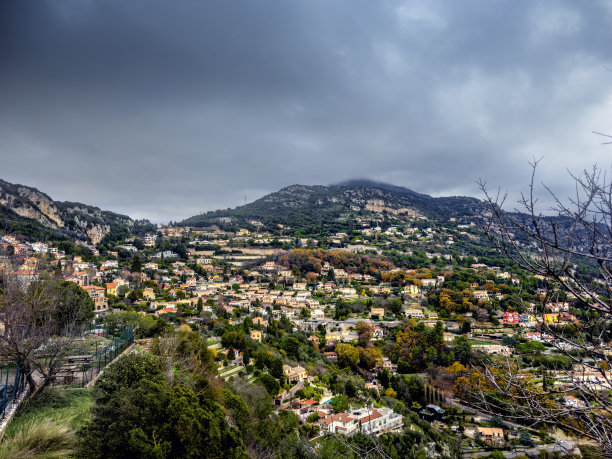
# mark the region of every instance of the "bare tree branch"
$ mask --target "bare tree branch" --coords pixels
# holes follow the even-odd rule
[[[471,380],[472,392],[469,396],[470,402],[486,412],[531,426],[548,425],[560,427],[580,438],[587,438],[600,444],[605,457],[612,457],[612,403],[608,395],[612,387],[612,351],[609,343],[612,288],[612,185],[605,172],[595,166],[579,175],[569,174],[575,185],[575,195],[564,200],[543,184],[554,204],[551,216],[545,216],[538,209],[535,181],[539,159],[531,162],[532,172],[527,194],[520,196],[520,208],[508,213],[504,208],[508,196],[498,191],[493,195],[482,180],[479,184],[485,196],[487,211],[482,229],[497,248],[522,268],[537,276],[545,285],[546,293],[536,308],[539,329],[542,336],[547,336],[555,351],[571,362],[571,369],[564,368],[543,370],[541,375],[532,368],[523,368],[520,358],[508,357],[504,365],[489,363],[478,369],[480,377]],[[543,316],[552,303],[559,300],[561,293],[572,298],[580,312],[579,318],[564,325],[543,320]],[[546,378],[555,380],[548,385]]]

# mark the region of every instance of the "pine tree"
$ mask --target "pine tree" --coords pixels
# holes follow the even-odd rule
[[[142,268],[142,264],[140,259],[138,255],[136,255],[132,258],[131,265],[131,271],[134,272],[141,272]]]

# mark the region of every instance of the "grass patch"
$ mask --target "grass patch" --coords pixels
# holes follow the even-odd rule
[[[90,408],[93,404],[93,395],[91,390],[87,389],[64,390],[57,388],[48,388],[22,404],[7,429],[4,439],[8,439],[13,437],[27,426],[39,421],[48,420],[67,424],[76,431],[86,424],[91,418]]]
[[[74,451],[74,431],[65,423],[57,423],[48,419],[40,421],[33,421],[23,425],[23,428],[13,437],[5,441],[0,448],[0,459],[31,459],[35,458],[46,459],[61,459],[71,457]]]

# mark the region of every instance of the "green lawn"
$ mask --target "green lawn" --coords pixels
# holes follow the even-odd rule
[[[501,344],[501,343],[494,341],[489,341],[473,339],[470,339],[469,341],[471,345],[486,345],[497,344]]]
[[[241,365],[231,365],[233,366],[224,367],[218,370],[219,374],[223,374],[230,371],[235,369],[239,367]]]
[[[91,390],[87,389],[77,389],[67,390],[55,388],[48,388],[33,398],[22,404],[15,416],[9,425],[4,438],[10,438],[26,424],[31,421],[36,420],[50,419],[56,421],[66,422],[73,428],[77,430],[83,426],[91,417],[90,409],[93,404],[93,395]]]

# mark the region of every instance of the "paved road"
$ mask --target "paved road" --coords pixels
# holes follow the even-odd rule
[[[510,459],[526,455],[537,455],[541,450],[545,450],[549,452],[558,452],[567,454],[573,450],[575,446],[573,442],[563,441],[564,442],[542,445],[524,450],[512,451],[502,451],[505,457]],[[489,451],[465,453],[462,456],[467,459],[474,457],[490,456],[491,452]]]
[[[461,404],[459,401],[453,398],[447,397],[445,403],[464,410],[473,412],[485,418],[491,419],[493,417],[491,414],[485,413],[473,407]],[[523,429],[528,426],[518,424],[503,420],[504,423],[516,429]]]

